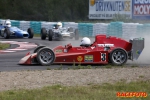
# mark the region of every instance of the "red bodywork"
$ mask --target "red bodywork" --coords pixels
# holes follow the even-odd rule
[[[115,37],[111,36],[107,37],[106,35],[98,35],[96,36],[95,37],[95,41],[91,46],[87,47],[80,46],[78,47],[72,47],[72,45],[70,44],[65,45],[67,46],[58,46],[53,49],[53,50],[55,54],[56,59],[55,59],[54,63],[65,64],[73,63],[88,64],[107,64],[108,62],[109,53],[116,48],[122,48],[128,52],[131,51],[132,45],[133,44],[120,38]],[[19,64],[30,64],[35,63],[33,59],[35,59],[37,54],[38,53],[32,53],[34,54],[29,54],[20,60]],[[110,48],[109,50],[105,50],[108,45]]]

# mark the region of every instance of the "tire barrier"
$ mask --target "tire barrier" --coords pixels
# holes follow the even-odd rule
[[[62,22],[64,27],[71,27],[75,30],[76,29],[78,29],[80,37],[81,36],[85,36],[90,37],[94,36],[98,34],[106,34],[108,35],[120,37],[124,39],[128,39],[129,37],[140,36],[146,35],[149,34],[150,28],[150,24],[146,24],[132,23],[117,22],[103,23],[83,23],[67,22]],[[11,20],[12,24],[12,26],[16,26],[23,30],[26,30],[31,27],[32,28],[33,28],[35,34],[40,34],[41,28],[46,28],[48,30],[54,27],[52,26],[58,22],[54,22],[38,21],[23,21]],[[0,23],[2,23],[5,21],[2,19],[0,19]]]

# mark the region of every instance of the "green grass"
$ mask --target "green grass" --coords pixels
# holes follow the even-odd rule
[[[9,46],[10,48],[10,44],[4,43],[0,43],[0,50],[3,50],[8,48]]]
[[[34,37],[40,37],[40,34],[34,34]]]
[[[12,90],[1,92],[0,93],[0,100],[150,100],[150,81],[134,82],[129,83],[125,83],[124,81],[113,84],[105,83],[106,84],[98,85],[92,84],[92,83],[87,86],[66,86],[56,85],[52,86],[44,87],[41,89],[37,89],[27,90],[23,89],[17,90]],[[145,92],[149,95],[146,97],[138,97],[140,98],[135,97],[129,98],[120,98],[116,96],[117,91],[118,92]]]

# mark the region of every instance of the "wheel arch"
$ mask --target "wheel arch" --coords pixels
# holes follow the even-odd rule
[[[112,64],[113,65],[122,65],[126,63],[128,59],[128,53],[124,48],[119,47],[112,49],[108,54],[108,62]],[[115,52],[117,50],[120,50],[124,52],[126,56],[126,57],[125,61],[121,64],[115,64],[112,60],[111,58],[114,51]]]

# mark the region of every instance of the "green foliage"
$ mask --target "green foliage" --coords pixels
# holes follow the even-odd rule
[[[3,50],[11,46],[9,45],[11,44],[4,43],[0,43],[0,50]]]
[[[51,68],[47,68],[47,70],[51,70]]]
[[[90,83],[89,85],[85,86],[63,86],[58,84],[58,85],[44,87],[40,89],[34,89],[26,90],[28,89],[12,90],[0,92],[0,100],[129,100],[150,100],[150,95],[149,97],[150,89],[150,81],[143,81],[141,82],[130,82],[132,83],[118,82],[114,84],[106,83],[105,83],[101,85],[100,84],[96,84]],[[146,97],[126,97],[128,98],[122,97],[117,97],[117,92],[145,92],[149,95]]]
[[[22,0],[24,1],[16,0],[0,0],[0,15],[1,19],[6,19],[23,20],[27,20],[48,21],[71,21],[82,20],[86,20],[88,19],[87,14],[88,16],[89,0],[41,0]]]
[[[138,67],[138,65],[134,64],[133,63],[131,67],[133,68]]]

